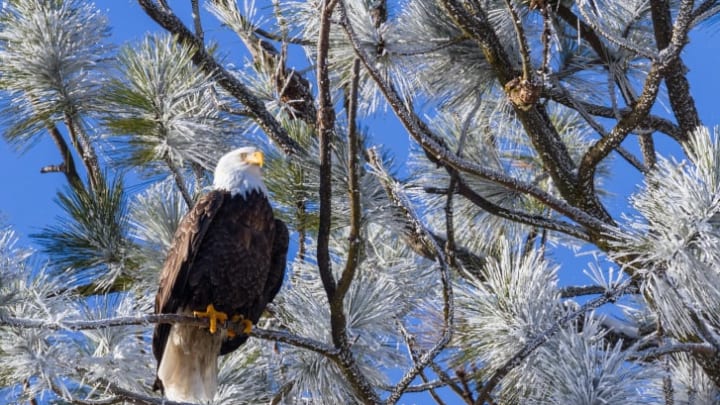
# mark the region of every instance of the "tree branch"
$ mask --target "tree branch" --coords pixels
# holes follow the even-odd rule
[[[605,290],[603,295],[590,301],[583,305],[578,309],[567,314],[559,319],[550,327],[539,334],[529,342],[519,351],[494,372],[486,382],[479,394],[476,404],[481,405],[490,399],[490,394],[501,380],[513,369],[519,365],[531,354],[551,337],[560,330],[563,325],[570,321],[587,312],[597,308],[609,302],[614,302],[628,291],[632,286],[632,280],[630,279],[622,284],[611,290]]]
[[[72,154],[65,140],[55,124],[48,124],[47,129],[49,134],[58,148],[64,163],[59,165],[61,172],[65,174],[67,180],[72,189],[77,193],[84,190],[84,185],[78,174]],[[41,173],[46,173],[49,171],[43,171],[41,168]]]
[[[442,286],[443,308],[443,325],[442,334],[439,340],[426,352],[419,356],[413,367],[410,368],[398,383],[385,403],[392,404],[397,402],[414,378],[430,363],[431,363],[440,352],[449,342],[452,336],[454,321],[454,315],[453,294],[449,267],[447,263],[443,249],[436,241],[411,209],[407,199],[401,194],[399,190],[395,190],[395,194],[399,197],[399,202],[410,216],[408,219],[413,223],[413,227],[423,234],[423,239],[427,240],[434,251],[436,260],[440,267],[440,278]],[[375,168],[379,176],[382,176],[385,171],[377,157],[372,160],[376,166]]]
[[[317,131],[319,138],[320,168],[319,203],[319,222],[317,240],[317,261],[322,282],[326,292],[330,307],[331,334],[335,347],[340,350],[340,355],[335,360],[360,400],[368,404],[380,403],[380,399],[372,386],[360,369],[353,355],[347,333],[347,323],[344,311],[344,299],[337,292],[337,286],[333,277],[329,249],[329,241],[331,225],[331,204],[332,188],[331,169],[332,163],[331,140],[335,138],[335,114],[332,101],[328,66],[329,38],[332,13],[339,0],[323,0],[321,4],[320,19],[317,47],[317,75],[319,107],[317,114]],[[350,274],[346,274],[343,287],[346,291],[352,279]],[[350,270],[354,273],[351,263]]]
[[[287,132],[281,125],[267,110],[262,102],[240,81],[215,60],[206,50],[203,45],[172,11],[159,6],[152,0],[138,0],[139,4],[150,17],[166,30],[176,35],[178,42],[195,50],[193,62],[205,72],[211,75],[217,82],[251,111],[256,118],[258,124],[268,137],[280,147],[286,155],[293,156],[304,152],[303,148],[293,139],[289,136]]]
[[[599,232],[607,227],[607,224],[583,211],[564,202],[532,184],[522,182],[507,175],[459,158],[444,146],[417,115],[405,106],[401,98],[390,82],[386,82],[362,49],[348,19],[343,16],[342,23],[354,48],[356,53],[407,131],[425,151],[430,160],[444,166],[449,166],[457,170],[473,174],[481,178],[504,186],[532,196],[552,209],[589,228]]]
[[[204,327],[209,327],[209,319],[176,314],[148,314],[139,316],[108,318],[95,320],[66,320],[58,321],[21,318],[0,316],[0,326],[23,328],[78,331],[85,330],[93,330],[106,328],[138,325],[142,326],[155,323],[165,323],[170,324],[179,323]],[[261,339],[280,342],[312,351],[330,358],[338,357],[338,350],[324,343],[307,338],[302,337],[283,331],[269,330],[253,327],[249,336]],[[236,330],[242,330],[244,325],[227,320],[226,326]]]
[[[350,229],[348,237],[349,246],[346,261],[346,266],[338,283],[335,297],[336,301],[343,301],[346,294],[354,278],[360,258],[360,249],[361,245],[360,232],[362,211],[359,188],[359,163],[360,141],[357,131],[356,119],[357,113],[359,79],[360,61],[356,57],[353,64],[348,113],[348,153],[348,191],[350,203]],[[342,307],[342,302],[336,304]]]

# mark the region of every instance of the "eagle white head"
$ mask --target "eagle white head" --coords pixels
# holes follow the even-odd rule
[[[254,147],[241,147],[225,154],[221,157],[216,166],[214,173],[213,188],[219,190],[225,190],[230,192],[232,196],[240,195],[245,196],[249,192],[253,190],[258,190],[267,196],[267,190],[263,182],[261,170],[264,160],[264,156],[262,152]]]

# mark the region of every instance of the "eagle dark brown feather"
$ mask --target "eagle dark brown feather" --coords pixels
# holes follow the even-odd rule
[[[180,311],[204,311],[208,304],[213,304],[216,310],[224,312],[230,317],[238,314],[257,323],[265,307],[276,295],[283,281],[288,243],[288,232],[284,222],[275,219],[269,202],[262,192],[253,191],[244,196],[231,196],[229,192],[216,190],[201,198],[180,223],[160,277],[160,284],[156,300],[156,313],[176,313]],[[160,365],[171,328],[170,324],[156,324],[153,340],[153,352]],[[239,335],[223,342],[220,354],[226,354],[236,349],[246,340],[247,336]],[[162,388],[157,380],[154,388]]]

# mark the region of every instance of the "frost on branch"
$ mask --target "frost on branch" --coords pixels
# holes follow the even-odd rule
[[[704,335],[707,327],[717,330],[720,325],[720,316],[717,311],[700,311],[701,308],[720,308],[720,147],[717,134],[711,135],[707,128],[700,128],[690,136],[688,160],[680,162],[667,158],[660,158],[655,168],[646,179],[644,188],[632,198],[632,204],[640,215],[629,219],[624,240],[617,247],[619,257],[633,257],[645,280],[644,286],[651,294],[657,306],[663,328],[671,332],[673,336]],[[701,319],[693,320],[696,315]]]
[[[524,403],[537,405],[590,404],[600,403],[615,404],[634,404],[659,403],[661,391],[653,384],[661,377],[655,368],[634,364],[628,360],[628,352],[623,350],[621,343],[611,344],[604,340],[600,321],[594,313],[589,313],[584,323],[571,322],[547,343],[538,348],[528,379],[533,380],[531,397]]]
[[[192,65],[193,50],[176,43],[170,35],[147,36],[139,46],[123,48],[119,56],[119,77],[113,80],[109,88],[107,98],[109,104],[104,122],[116,136],[110,138],[113,142],[117,162],[129,167],[169,166],[171,170],[182,167],[187,163],[193,163],[211,170],[235,127],[219,111],[211,77]]]
[[[531,250],[524,255],[514,247],[517,243],[506,240],[500,243],[500,248],[496,258],[490,259],[482,271],[484,281],[474,278],[458,281],[456,288],[456,316],[458,328],[454,344],[457,349],[457,360],[463,362],[477,360],[489,374],[494,372],[517,353],[529,342],[544,332],[562,312],[557,289],[557,267],[546,261],[538,250]],[[505,380],[509,390],[504,394],[523,397],[532,387],[532,381],[520,377],[528,370],[525,365],[512,371]],[[534,362],[532,358],[526,364]]]
[[[90,2],[80,0],[52,1],[21,0],[3,3],[0,12],[0,73],[3,81],[3,90],[9,93],[11,103],[2,102],[4,123],[8,125],[7,138],[22,141],[38,133],[50,121],[62,120],[64,115],[74,116],[84,112],[94,111],[99,104],[100,90],[104,81],[102,73],[107,61],[107,52],[112,48],[103,41],[109,34],[108,19]]]

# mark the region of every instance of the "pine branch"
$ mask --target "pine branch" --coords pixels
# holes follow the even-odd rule
[[[523,182],[501,173],[459,158],[442,143],[438,139],[421,119],[403,103],[402,99],[391,83],[385,81],[381,74],[363,51],[356,35],[346,16],[342,16],[341,22],[358,56],[401,122],[408,132],[423,149],[428,157],[432,162],[451,167],[456,170],[473,174],[481,178],[506,187],[532,196],[554,210],[585,226],[598,232],[606,228],[607,224],[583,211],[560,200],[532,184]]]
[[[82,320],[56,320],[34,319],[0,316],[0,326],[21,328],[77,331],[102,329],[106,328],[138,325],[142,326],[157,323],[165,323],[170,324],[179,323],[204,327],[210,327],[208,319],[176,314],[146,314],[137,316],[108,318],[88,321]],[[280,342],[315,352],[330,358],[335,358],[339,356],[339,351],[321,342],[295,335],[285,331],[269,330],[254,327],[249,336],[265,340]],[[228,321],[225,326],[235,330],[243,330],[243,324]]]
[[[543,91],[543,96],[568,107],[575,109],[579,112],[583,110],[592,115],[605,118],[618,118],[618,112],[620,120],[632,112],[632,108],[625,108],[615,109],[610,107],[593,104],[573,98],[568,97],[567,90],[563,89],[557,89],[546,86]],[[648,113],[638,124],[638,129],[644,131],[658,131],[665,134],[679,142],[683,142],[688,138],[678,126],[666,119]]]
[[[357,131],[357,125],[356,121],[357,113],[360,61],[356,58],[353,64],[351,84],[348,107],[348,149],[347,153],[348,167],[348,191],[350,203],[350,229],[348,237],[348,249],[345,268],[338,283],[334,299],[337,305],[342,309],[345,296],[350,287],[355,275],[360,259],[360,248],[362,244],[360,233],[362,210],[360,203],[359,166],[360,140]]]
[[[317,240],[317,264],[330,306],[331,333],[334,345],[340,350],[340,356],[334,359],[360,400],[368,404],[378,404],[380,399],[372,386],[360,369],[353,355],[347,333],[347,325],[342,294],[347,290],[352,280],[352,274],[347,273],[341,294],[338,294],[337,286],[332,274],[331,261],[329,253],[329,242],[331,222],[332,186],[331,170],[332,164],[331,140],[335,138],[335,114],[331,96],[331,87],[328,66],[328,56],[330,41],[331,16],[339,0],[325,0],[321,3],[320,24],[317,46],[317,76],[319,105],[317,121],[317,131],[319,138],[320,168],[319,203],[319,222]],[[353,195],[353,202],[358,197]],[[351,264],[350,271],[354,272]]]
[[[304,153],[303,148],[293,139],[289,136],[287,132],[275,118],[269,112],[261,101],[240,81],[215,60],[207,51],[198,39],[169,8],[162,7],[151,0],[137,0],[146,13],[162,27],[176,36],[178,42],[195,50],[193,62],[205,72],[213,77],[220,85],[249,109],[257,119],[258,124],[265,134],[281,148],[285,154],[291,156]]]
[[[316,255],[321,279],[332,311],[336,287],[336,282],[333,277],[329,252],[329,243],[331,223],[331,205],[332,187],[331,170],[332,164],[331,141],[334,137],[335,114],[332,101],[328,68],[330,17],[335,4],[333,0],[324,0],[322,4],[320,24],[320,31],[318,35],[317,54],[317,70],[318,94],[319,106],[317,120],[317,132],[319,139],[320,178],[319,183],[319,222],[317,240],[317,251]],[[342,329],[342,335],[345,331],[345,324],[333,324],[333,336]]]
[[[513,102],[517,119],[521,122],[545,168],[549,173],[562,196],[573,205],[584,209],[597,220],[612,224],[612,219],[604,208],[596,195],[579,197],[576,193],[577,184],[576,168],[565,144],[556,130],[543,106],[536,103],[540,89],[532,81],[519,79],[515,69],[486,14],[478,1],[462,3],[457,0],[442,0],[442,5],[450,17],[460,29],[476,41],[492,68],[498,81],[504,88]],[[513,94],[517,93],[524,99],[523,93],[531,93],[531,100],[515,100]]]
[[[398,196],[399,202],[404,209],[410,216],[408,218],[412,224],[414,229],[417,229],[430,244],[435,253],[435,259],[440,267],[440,279],[442,287],[443,307],[443,324],[441,337],[431,348],[421,355],[419,355],[417,361],[414,362],[414,366],[409,369],[397,384],[395,388],[386,401],[389,405],[398,401],[409,385],[421,371],[425,369],[437,356],[445,347],[449,342],[452,336],[454,325],[454,313],[453,294],[451,282],[450,271],[442,246],[438,244],[419,218],[413,211],[406,197],[402,194],[400,190],[395,190],[395,194]],[[379,172],[384,172],[381,166],[377,168]],[[377,158],[375,163],[379,165]]]
[[[72,154],[64,138],[56,126],[49,123],[47,129],[51,137],[58,148],[64,162],[57,166],[62,170],[58,170],[65,174],[67,180],[72,189],[77,193],[84,189],[84,185],[78,174]],[[41,168],[41,173],[46,173],[50,171],[43,171]]]
[[[531,340],[519,351],[494,372],[486,381],[482,389],[479,393],[475,404],[480,405],[491,400],[490,395],[494,389],[509,372],[519,365],[531,354],[539,347],[550,339],[554,334],[558,332],[563,325],[576,318],[607,303],[615,301],[623,295],[627,293],[632,286],[632,280],[630,279],[622,284],[611,290],[605,290],[603,295],[590,301],[583,305],[578,309],[569,313],[557,320],[554,324]]]

